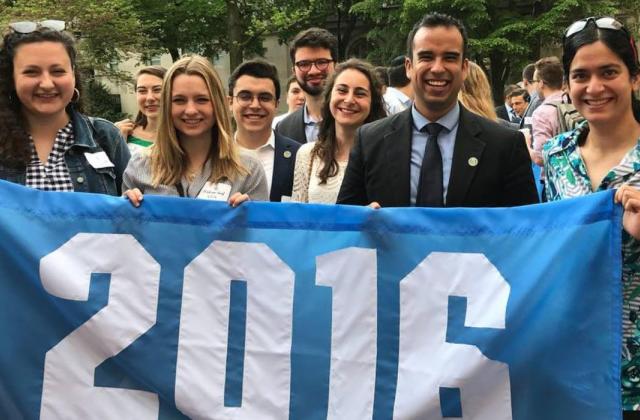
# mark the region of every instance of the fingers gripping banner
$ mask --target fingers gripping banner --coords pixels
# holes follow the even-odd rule
[[[76,193],[44,193],[0,182],[0,414],[0,418],[133,419],[391,419],[620,419],[620,231],[620,215],[610,194],[597,194],[583,199],[512,209],[372,209],[344,206],[246,203],[235,210],[222,203],[148,196],[137,210],[124,199]]]

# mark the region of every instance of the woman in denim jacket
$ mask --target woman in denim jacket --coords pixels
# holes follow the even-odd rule
[[[84,116],[79,112],[80,82],[76,60],[75,40],[64,30],[64,21],[45,21],[40,23],[28,22],[12,23],[0,49],[0,179],[47,191],[76,191],[120,195],[121,191],[122,175],[130,156],[128,149],[117,128],[111,123],[105,120]]]

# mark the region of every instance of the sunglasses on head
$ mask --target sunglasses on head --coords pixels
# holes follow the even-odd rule
[[[622,23],[611,17],[590,17],[576,21],[565,30],[563,42],[567,40],[585,29],[591,21],[599,29],[618,31],[622,31],[629,41],[636,62],[638,62],[638,54],[634,40],[630,32],[626,29]]]
[[[44,28],[56,31],[62,31],[65,29],[66,25],[65,21],[57,20],[43,20],[45,21],[35,22],[26,21],[10,23],[9,26],[10,29],[17,33],[24,34],[28,34],[34,32],[40,28]]]

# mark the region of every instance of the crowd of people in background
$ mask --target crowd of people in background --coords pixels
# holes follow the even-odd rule
[[[640,102],[635,95],[640,88],[640,66],[635,41],[624,25],[612,17],[591,17],[574,22],[564,32],[562,57],[543,57],[523,69],[521,82],[504,88],[504,102],[494,107],[490,83],[480,63],[470,62],[467,32],[460,20],[434,12],[423,17],[408,35],[406,53],[392,60],[388,68],[376,68],[357,58],[338,63],[336,37],[324,28],[302,30],[289,44],[293,74],[282,92],[275,65],[260,59],[247,60],[232,72],[226,89],[208,59],[195,55],[182,57],[167,70],[156,66],[140,69],[134,82],[139,112],[135,119],[114,123],[82,114],[82,93],[75,42],[62,21],[18,22],[10,24],[0,48],[0,179],[47,191],[77,191],[126,196],[134,206],[141,206],[146,193],[226,201],[234,207],[248,200],[291,201],[307,203],[367,205],[373,207],[507,207],[568,198],[616,188],[615,200],[624,206],[623,284],[624,298],[622,384],[623,410],[640,411],[640,191]],[[287,114],[275,117],[281,93],[286,96]],[[542,167],[541,186],[534,181],[533,164]]]

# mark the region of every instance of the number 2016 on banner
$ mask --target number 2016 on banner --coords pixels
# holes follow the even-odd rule
[[[288,418],[290,402],[290,367],[295,273],[266,244],[215,241],[185,267],[175,379],[175,407],[191,418]],[[158,419],[159,397],[152,392],[94,386],[95,368],[134,342],[156,324],[161,266],[131,234],[80,234],[40,260],[40,275],[45,291],[58,298],[87,302],[92,273],[111,273],[108,304],[46,352],[40,418],[115,418]],[[448,296],[467,297],[465,327],[504,328],[510,286],[483,254],[459,253],[431,253],[400,282],[400,313],[398,371],[393,418],[442,418],[438,394],[441,388],[459,388],[462,412],[473,413],[473,419],[512,419],[508,365],[486,358],[476,346],[446,342]],[[377,350],[377,261],[375,249],[351,247],[316,256],[316,285],[332,288],[331,356],[327,418],[335,419],[372,418]],[[242,400],[239,407],[224,406],[225,374],[231,282],[240,279],[247,282],[245,367]],[[437,279],[424,288],[424,279]],[[263,411],[268,401],[269,413]]]

